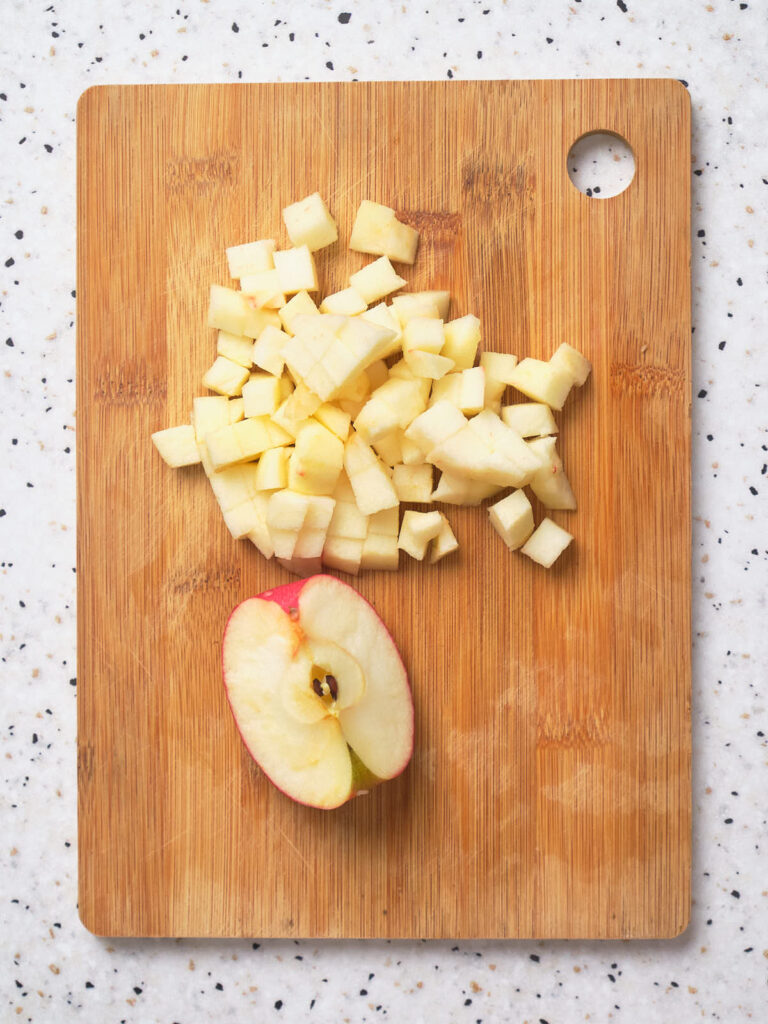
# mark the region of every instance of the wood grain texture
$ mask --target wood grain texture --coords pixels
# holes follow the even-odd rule
[[[667,937],[687,926],[690,897],[690,384],[689,97],[673,80],[104,87],[85,92],[78,110],[78,669],[80,914],[87,927],[100,934],[161,936],[564,937]],[[565,339],[587,354],[595,371],[560,416],[564,457],[580,510],[552,516],[576,535],[571,549],[549,573],[505,549],[483,509],[447,510],[461,543],[460,552],[435,568],[404,559],[399,574],[362,573],[356,584],[390,626],[412,676],[418,733],[412,765],[401,778],[332,813],[295,805],[271,787],[245,753],[226,702],[218,664],[226,616],[238,601],[291,578],[247,544],[231,541],[200,470],[168,470],[150,444],[151,431],[185,421],[216,344],[205,324],[208,285],[228,282],[224,247],[281,231],[280,208],[315,189],[327,197],[345,238],[363,197],[390,204],[421,231],[420,257],[405,275],[415,287],[449,287],[455,297],[451,315],[479,314],[487,348],[546,358]],[[577,136],[597,128],[617,132],[634,148],[637,173],[626,193],[608,200],[588,199],[568,182],[565,154]],[[318,258],[325,288],[339,287],[367,258],[341,250]]]

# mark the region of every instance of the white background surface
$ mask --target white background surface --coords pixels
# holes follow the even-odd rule
[[[233,3],[222,0],[144,3],[0,1],[0,350],[2,354],[0,521],[2,836],[0,843],[0,1016],[3,1020],[188,1023],[249,1020],[505,1022],[767,1020],[768,948],[766,634],[768,447],[766,324],[768,221],[767,91],[768,13],[764,0],[695,2],[587,0],[390,3]],[[76,915],[74,330],[75,246],[75,107],[80,92],[95,83],[434,78],[663,76],[685,79],[693,101],[694,468],[694,906],[689,930],[673,942],[509,942],[437,943],[185,941],[108,941],[87,934]]]

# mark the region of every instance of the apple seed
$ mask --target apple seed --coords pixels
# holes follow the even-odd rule
[[[321,698],[329,694],[331,699],[335,701],[338,695],[338,684],[336,679],[332,674],[327,674],[322,681],[316,677],[312,684],[314,692]]]

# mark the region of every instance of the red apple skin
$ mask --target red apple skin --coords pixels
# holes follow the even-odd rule
[[[254,597],[277,603],[291,619],[299,630],[298,602],[300,593],[309,582],[322,576],[354,591],[357,597],[366,602],[384,625],[398,659],[403,669],[408,689],[412,696],[409,677],[398,648],[389,631],[373,605],[369,602],[353,587],[336,577],[325,574],[316,574],[260,593]],[[369,775],[365,780],[367,788],[353,789],[351,797],[337,806],[342,806],[355,796],[367,793],[369,789],[381,782],[391,781],[403,773],[410,763],[415,741],[415,733],[413,719],[413,702],[411,699],[411,746],[400,770],[385,780]],[[233,718],[244,747],[266,777],[275,788],[293,802],[316,809],[336,809],[332,807],[321,808],[301,800],[281,788],[262,767],[252,753],[240,728],[238,720],[231,703],[226,682],[224,688]],[[253,598],[248,598],[236,605],[228,617],[224,632],[221,653],[222,676],[224,677],[224,654],[226,643],[226,635],[230,620],[241,605]]]
[[[264,600],[274,601],[287,613],[292,620],[296,619],[298,612],[299,595],[308,581],[319,577],[312,576],[285,584],[264,592],[256,596]]]

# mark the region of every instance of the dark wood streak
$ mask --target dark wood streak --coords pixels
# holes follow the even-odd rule
[[[93,395],[96,402],[123,406],[136,405],[158,405],[165,401],[167,393],[167,384],[165,380],[154,378],[142,370],[135,370],[127,366],[104,374],[95,381]]]
[[[462,172],[463,189],[468,202],[475,204],[496,204],[511,195],[522,197],[530,187],[529,177],[524,164],[509,165],[499,162],[479,162],[474,160],[465,162]]]
[[[239,587],[241,582],[241,573],[239,568],[214,571],[196,571],[185,573],[176,573],[169,578],[169,588],[174,593],[179,594],[228,588],[235,589]]]
[[[634,394],[646,397],[660,397],[666,395],[679,396],[687,385],[684,370],[655,365],[637,365],[613,363],[610,370],[611,389],[614,391]]]
[[[206,157],[169,160],[166,165],[165,183],[169,192],[174,193],[194,191],[201,195],[231,182],[240,158],[236,152],[216,153]]]

